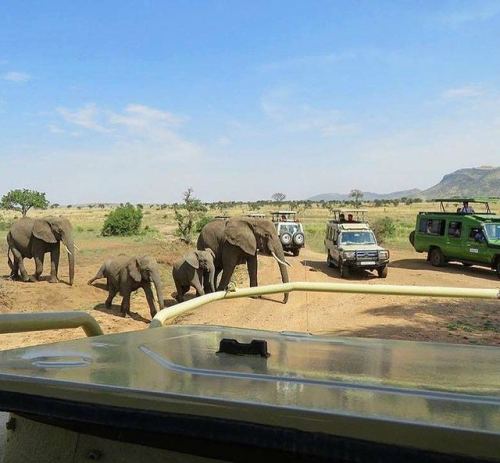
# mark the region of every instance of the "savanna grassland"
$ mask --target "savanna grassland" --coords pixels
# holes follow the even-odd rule
[[[240,299],[211,305],[177,319],[173,323],[232,325],[263,329],[320,332],[332,332],[341,335],[500,345],[500,318],[498,301],[458,300],[387,296],[337,294],[293,293],[288,304],[282,305],[280,296],[264,299]],[[28,216],[65,215],[73,224],[75,241],[78,246],[75,283],[72,287],[66,284],[68,273],[66,257],[62,254],[59,270],[60,284],[51,284],[46,281],[27,283],[8,280],[7,249],[5,238],[8,223],[21,214],[2,210],[0,217],[0,248],[3,256],[0,260],[0,312],[23,312],[81,310],[91,313],[102,326],[106,333],[147,328],[150,317],[143,291],[139,290],[132,296],[132,317],[122,318],[119,314],[120,297],[116,298],[111,310],[106,309],[103,304],[106,297],[105,279],[91,287],[86,284],[104,260],[122,253],[133,255],[151,254],[159,261],[167,307],[175,304],[171,269],[172,263],[190,248],[175,236],[176,225],[173,207],[144,204],[141,234],[135,236],[121,237],[103,237],[100,233],[104,221],[112,207],[60,207],[44,211],[31,210]],[[424,254],[415,253],[408,241],[408,235],[414,226],[416,214],[421,210],[437,210],[437,203],[418,203],[407,205],[400,203],[377,207],[367,204],[369,222],[375,223],[388,216],[393,227],[390,236],[384,236],[384,244],[392,252],[388,279],[382,281],[369,271],[352,275],[346,282],[373,284],[395,284],[498,288],[499,280],[491,270],[477,267],[467,268],[453,264],[443,268],[430,267]],[[304,223],[306,234],[306,247],[298,257],[287,256],[291,265],[290,276],[291,281],[341,281],[337,271],[326,266],[323,242],[325,224],[331,213],[319,203],[300,211],[300,220]],[[80,329],[51,332],[1,335],[0,348],[41,343],[82,336]],[[208,216],[225,215],[234,216],[255,212],[269,213],[276,206],[265,206],[256,211],[245,205],[219,206],[208,209]],[[259,261],[259,284],[280,282],[279,272],[272,257],[260,256]],[[238,286],[248,285],[245,268],[240,265],[235,278]],[[44,276],[48,275],[50,262],[48,254],[45,259]],[[32,260],[24,260],[29,273],[35,268]],[[494,210],[500,210],[500,204],[492,204]],[[290,205],[283,203],[280,208],[287,209]]]

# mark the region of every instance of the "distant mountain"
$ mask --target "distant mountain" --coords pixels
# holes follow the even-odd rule
[[[450,196],[492,196],[496,197],[500,196],[500,167],[482,166],[483,167],[473,168],[461,169],[449,174],[445,175],[439,183],[425,190],[414,189],[406,190],[383,194],[368,192],[363,192],[363,198],[367,200],[384,199],[395,199],[405,197],[417,197],[430,199],[434,198]],[[322,201],[346,200],[350,199],[348,194],[330,193],[324,193],[308,198],[313,201]]]
[[[436,198],[448,196],[500,196],[500,167],[496,167],[483,166],[485,167],[462,169],[458,170],[450,174],[444,176],[442,180],[436,185],[428,189],[423,192],[426,198]]]

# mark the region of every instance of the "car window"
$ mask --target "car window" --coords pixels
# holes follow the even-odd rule
[[[340,236],[340,240],[341,244],[376,244],[375,238],[372,232],[366,231],[362,231],[360,232],[342,232]]]
[[[496,223],[490,223],[484,225],[484,229],[488,240],[500,240],[500,224]]]
[[[462,223],[459,221],[450,221],[448,227],[447,235],[452,238],[458,238],[461,236],[462,228]]]
[[[445,225],[445,220],[439,219],[426,219],[424,218],[420,220],[419,227],[419,231],[426,234],[431,235],[439,236],[444,235]]]

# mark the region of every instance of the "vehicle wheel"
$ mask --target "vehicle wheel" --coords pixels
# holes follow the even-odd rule
[[[327,263],[328,267],[333,268],[335,267],[333,260],[331,258],[329,251],[327,251]]]
[[[386,266],[382,267],[377,269],[378,277],[381,278],[386,278],[388,274],[388,267]]]
[[[409,240],[412,246],[414,246],[415,238],[415,231],[412,231],[409,235]]]
[[[299,256],[300,250],[300,248],[295,248],[292,250],[293,256]]]
[[[293,242],[298,246],[302,246],[304,242],[304,236],[300,231],[293,236]]]
[[[281,236],[281,241],[283,244],[284,245],[289,245],[292,241],[292,237],[290,233],[283,233]]]
[[[438,267],[444,266],[445,262],[445,260],[443,254],[439,248],[432,248],[429,254],[429,260],[431,264],[432,265]]]
[[[345,278],[349,277],[349,268],[341,261],[340,260],[339,266],[339,270],[341,278]]]

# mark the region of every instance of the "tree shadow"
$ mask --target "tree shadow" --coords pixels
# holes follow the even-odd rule
[[[346,329],[335,331],[335,335],[376,338],[462,343],[500,345],[500,314],[497,301],[464,299],[457,301],[434,299],[415,303],[403,304],[393,304],[367,309],[362,313],[376,317],[384,318],[385,322],[350,330]]]
[[[499,279],[493,270],[484,267],[474,266],[467,267],[460,263],[448,263],[442,267],[437,267],[433,266],[425,259],[410,258],[408,259],[401,259],[390,262],[389,267],[400,268],[412,270],[431,271],[435,272],[456,274],[465,275],[471,277],[482,278],[480,279],[486,278],[493,281],[497,281]]]
[[[341,279],[338,269],[329,267],[325,261],[321,261],[309,260],[303,259],[305,260],[301,260],[301,264],[305,266],[310,268],[310,271],[317,272],[317,271],[321,272],[330,277],[335,278]],[[343,280],[362,280],[366,281],[378,278],[378,274],[359,268],[361,269],[351,269],[348,277],[342,279]]]
[[[111,315],[122,318],[121,309],[120,305],[113,304],[110,309],[103,303],[99,304],[95,305],[93,309],[99,311],[108,315]],[[130,316],[134,320],[148,324],[152,321],[146,318],[136,312],[131,312],[126,316]]]

